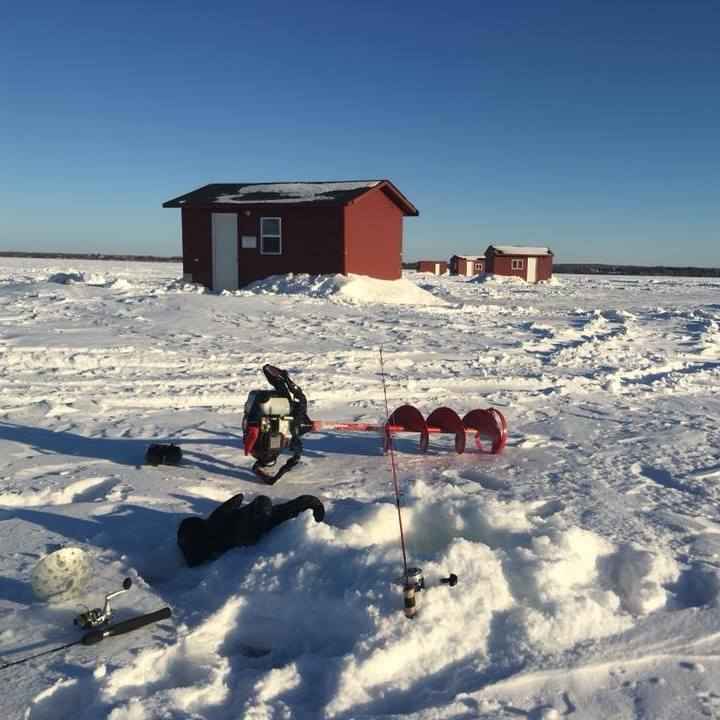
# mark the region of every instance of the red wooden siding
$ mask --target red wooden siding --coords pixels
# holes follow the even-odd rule
[[[209,211],[195,208],[182,208],[181,213],[183,260],[183,274],[191,276],[193,282],[197,282],[212,288],[212,259],[210,238],[211,234],[211,221]]]
[[[491,272],[495,274],[506,276],[514,276],[522,279],[526,279],[527,273],[527,257],[507,256],[502,256],[493,256],[491,262]],[[512,269],[512,260],[518,260],[522,261],[522,269]]]
[[[403,221],[403,212],[379,187],[355,199],[344,208],[345,233],[345,261],[344,272],[371,276],[382,279],[392,280],[401,278],[401,264]]]
[[[238,217],[238,278],[241,285],[275,274],[298,273],[321,274],[335,274],[344,272],[343,242],[343,207],[336,205],[325,207],[260,204],[236,206],[223,205],[208,209],[182,208],[183,259],[183,271],[192,275],[193,280],[212,288],[211,212],[231,212]],[[281,255],[261,255],[261,250],[260,217],[281,217]],[[242,248],[241,239],[243,235],[256,237],[256,248]]]
[[[342,208],[334,205],[326,207],[310,206],[267,205],[243,206],[239,211],[239,241],[243,234],[257,237],[257,248],[239,248],[239,279],[240,285],[275,274],[299,273],[318,274],[334,274],[343,272],[342,235]],[[278,255],[265,255],[261,253],[260,217],[280,217],[282,221],[282,253]]]

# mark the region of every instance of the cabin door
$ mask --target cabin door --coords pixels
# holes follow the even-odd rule
[[[527,260],[527,281],[533,283],[537,281],[537,257],[528,257]]]
[[[238,216],[234,213],[212,213],[212,255],[213,267],[212,274],[213,290],[217,291],[224,290],[238,290]]]

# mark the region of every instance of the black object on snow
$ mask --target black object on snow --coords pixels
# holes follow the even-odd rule
[[[215,509],[207,518],[194,517],[183,519],[178,528],[177,541],[187,563],[190,567],[202,564],[233,547],[253,545],[267,532],[289,519],[296,517],[303,511],[311,509],[316,522],[322,522],[325,512],[322,502],[316,497],[309,495],[303,495],[284,503],[273,506],[271,499],[263,495],[258,496],[251,502],[243,506],[243,494],[237,494]]]
[[[155,466],[162,464],[171,465],[178,465],[182,458],[182,452],[180,447],[174,444],[151,444],[147,449],[145,459],[147,464]]]

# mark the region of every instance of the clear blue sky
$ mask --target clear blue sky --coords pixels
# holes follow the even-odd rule
[[[420,217],[405,220],[405,260],[445,258],[453,253],[482,252],[489,243],[550,245],[558,260],[720,266],[720,2],[716,0],[614,0],[427,2],[350,1],[134,2],[6,2],[0,24],[0,249],[180,254],[179,211],[160,208],[163,201],[209,182],[390,178],[420,210]]]

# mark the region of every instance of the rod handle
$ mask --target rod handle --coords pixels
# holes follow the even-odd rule
[[[131,632],[158,621],[171,617],[171,611],[169,607],[165,607],[156,611],[120,622],[102,629],[93,630],[85,634],[81,641],[83,645],[90,645],[98,643],[107,637],[111,637]]]

